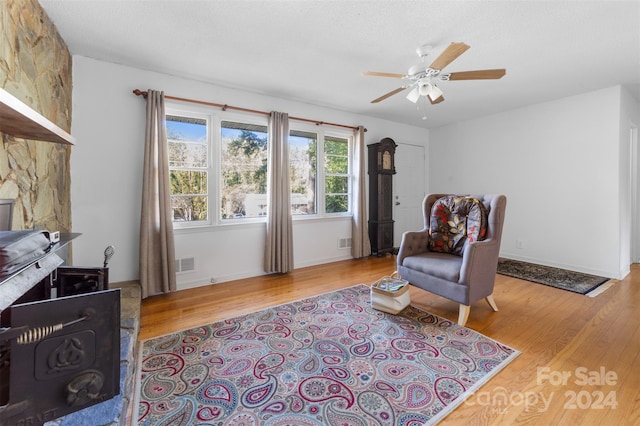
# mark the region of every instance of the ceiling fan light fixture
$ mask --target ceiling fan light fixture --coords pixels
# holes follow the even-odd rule
[[[416,103],[421,95],[419,91],[419,90],[418,86],[416,86],[407,94],[406,98],[410,101],[414,103]]]
[[[428,95],[431,101],[434,101],[443,95],[443,92],[435,85],[430,85],[431,87],[429,91]]]
[[[424,83],[420,82],[419,85],[419,92],[420,96],[426,96],[430,93],[432,89],[432,85],[429,83]]]

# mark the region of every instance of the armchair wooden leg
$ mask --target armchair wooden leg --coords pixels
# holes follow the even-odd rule
[[[470,306],[466,305],[460,304],[459,310],[458,325],[463,326],[466,324],[470,311]]]
[[[493,311],[497,312],[498,310],[498,308],[496,304],[492,294],[488,296],[487,295],[486,300],[492,309]]]

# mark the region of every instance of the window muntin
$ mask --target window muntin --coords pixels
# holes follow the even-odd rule
[[[255,218],[267,215],[267,198],[266,194],[267,186],[267,126],[230,121],[221,121],[221,152],[220,175],[221,179],[220,192],[220,220]]]
[[[200,223],[208,221],[209,201],[208,193],[209,167],[208,119],[201,117],[182,115],[166,115],[166,129],[167,133],[172,215],[173,223]]]

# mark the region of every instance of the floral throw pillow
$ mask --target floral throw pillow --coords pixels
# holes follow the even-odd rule
[[[440,198],[432,205],[429,234],[429,250],[436,252],[449,253],[461,256],[467,244],[476,241],[481,241],[486,237],[487,225],[487,212],[482,202],[475,198],[468,196],[459,196],[451,195]]]

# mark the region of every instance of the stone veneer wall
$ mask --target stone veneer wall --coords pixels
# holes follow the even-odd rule
[[[0,0],[0,86],[8,92],[66,131],[70,133],[72,100],[72,60],[69,50],[52,22],[36,0]],[[0,198],[15,199],[13,229],[44,229],[71,232],[70,165],[71,146],[47,142],[22,140],[6,134],[0,134],[2,140],[0,146]]]

